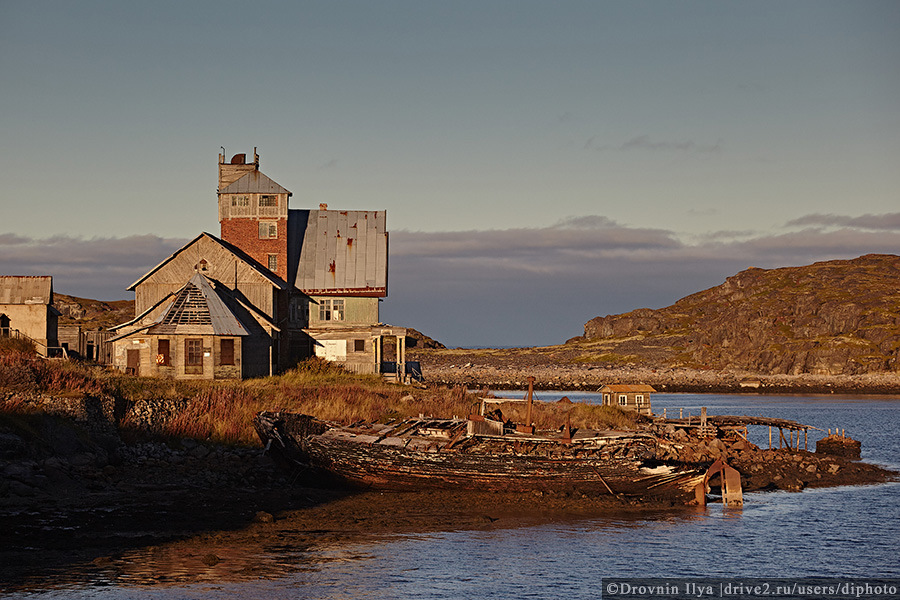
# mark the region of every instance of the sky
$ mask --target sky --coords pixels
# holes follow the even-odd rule
[[[597,316],[668,305],[750,267],[772,268],[900,250],[900,2],[891,1],[511,1],[133,2],[0,1],[0,274],[53,274],[56,292],[101,299],[133,298],[127,286],[202,231],[218,234],[216,196],[217,154],[260,153],[262,171],[292,192],[291,208],[386,210],[390,239],[389,296],[380,307],[383,322],[416,328],[452,347],[551,345],[582,334],[584,323]]]

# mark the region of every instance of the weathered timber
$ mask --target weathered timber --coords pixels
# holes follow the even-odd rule
[[[478,433],[489,429],[470,427],[470,421],[462,419],[411,420],[380,426],[361,424],[349,427],[317,421],[311,417],[284,413],[261,412],[255,419],[256,429],[269,450],[296,467],[309,479],[324,481],[338,480],[350,484],[381,489],[443,488],[508,491],[543,491],[669,499],[678,502],[693,502],[694,489],[703,478],[705,470],[661,459],[669,450],[657,436],[644,432],[600,431],[580,430],[568,437],[557,431],[541,433]]]

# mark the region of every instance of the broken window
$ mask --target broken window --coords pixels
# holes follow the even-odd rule
[[[202,339],[185,339],[185,357],[184,361],[186,374],[199,374],[203,372],[203,360]]]
[[[260,221],[259,224],[259,239],[277,239],[277,223],[272,222],[268,222]]]
[[[308,321],[308,308],[303,298],[293,297],[290,302],[290,320],[295,323],[300,322]]]
[[[344,320],[344,299],[325,299],[320,301],[319,312],[319,317],[321,321],[340,321]]]
[[[170,340],[166,339],[159,339],[158,342],[156,362],[158,366],[171,366],[170,349]]]
[[[230,366],[235,364],[234,347],[234,339],[229,338],[220,340],[220,365]]]
[[[259,201],[259,207],[278,207],[277,196],[273,195],[261,195]]]

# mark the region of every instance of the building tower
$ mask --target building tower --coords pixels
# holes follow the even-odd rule
[[[254,147],[253,163],[246,163],[246,154],[235,154],[229,163],[225,163],[225,153],[219,154],[218,177],[218,193],[219,220],[221,228],[220,238],[237,247],[283,280],[287,280],[288,270],[288,203],[291,192],[281,186],[259,171],[259,157]]]

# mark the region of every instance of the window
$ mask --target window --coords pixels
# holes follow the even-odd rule
[[[171,366],[170,351],[170,340],[166,339],[159,339],[158,342],[156,362],[158,366]]]
[[[635,397],[635,401],[636,405],[640,406],[643,405],[644,401],[644,396],[642,395],[636,395]]]
[[[353,339],[354,345],[354,352],[365,352],[365,340],[363,339],[355,339],[354,341]]]
[[[319,312],[319,319],[322,321],[340,321],[344,320],[344,299],[325,299],[320,301]]]
[[[185,356],[184,361],[186,374],[199,374],[203,372],[203,360],[202,339],[185,339]]]
[[[259,239],[277,239],[277,223],[260,221],[259,224]]]
[[[604,397],[603,404],[608,405],[612,404],[611,403],[611,398],[610,394],[604,394]]]
[[[250,207],[250,200],[249,196],[232,196],[232,207]]]
[[[619,394],[618,399],[619,405],[623,406],[627,405],[627,395],[623,394]]]
[[[220,365],[226,365],[230,366],[235,364],[234,349],[234,339],[220,339]]]
[[[275,254],[268,254],[268,261],[267,265],[269,270],[275,272],[278,268],[278,256]]]
[[[259,206],[262,207],[277,207],[278,205],[277,196],[273,195],[260,195]]]
[[[305,300],[303,298],[293,297],[290,302],[290,321],[296,323],[308,322],[309,315],[308,312],[308,307]]]

